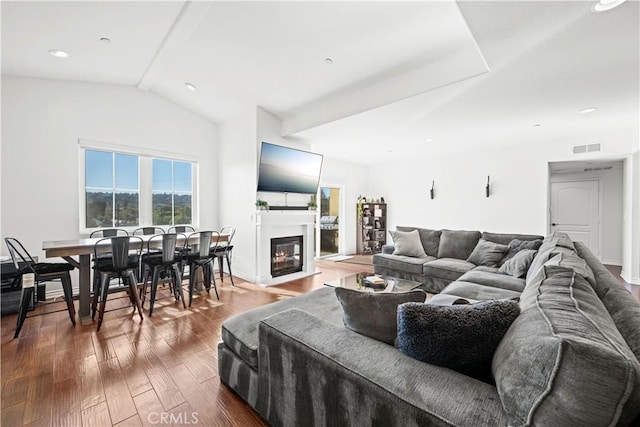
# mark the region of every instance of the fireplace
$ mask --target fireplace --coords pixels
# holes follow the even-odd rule
[[[276,277],[303,271],[303,261],[304,257],[303,244],[303,235],[296,236],[280,237],[271,239],[271,276]]]

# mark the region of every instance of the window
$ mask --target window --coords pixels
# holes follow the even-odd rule
[[[198,226],[198,202],[196,190],[197,186],[198,164],[196,157],[182,154],[92,141],[79,140],[79,232],[84,234],[100,227],[110,227],[127,228],[131,231],[138,227],[155,225],[164,226],[187,224]]]
[[[161,225],[190,224],[192,220],[192,164],[188,162],[160,159],[152,159],[152,166],[153,174],[152,187],[153,225]]]
[[[140,223],[139,206],[139,165],[138,156],[118,153],[89,150],[85,150],[85,178],[86,228],[136,226]]]

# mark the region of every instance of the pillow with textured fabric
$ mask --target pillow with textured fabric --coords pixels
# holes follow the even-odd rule
[[[453,230],[445,230],[447,229],[441,231],[437,258],[453,258],[462,260],[466,260],[472,252],[480,238],[481,234],[479,231]]]
[[[500,267],[499,272],[505,274],[510,275],[517,278],[524,278],[526,275],[535,255],[537,254],[537,250],[524,249],[518,252],[515,256],[511,258]]]
[[[507,261],[512,258],[518,253],[523,250],[538,250],[542,244],[542,239],[527,241],[516,239],[514,239],[509,242],[508,247],[508,251],[502,259],[499,264],[501,266]]]
[[[420,258],[427,257],[421,242],[418,230],[408,231],[409,232],[399,231],[390,231],[394,243],[395,249],[392,255],[401,255]]]
[[[508,246],[492,242],[482,239],[480,239],[471,254],[467,259],[467,262],[470,262],[479,266],[497,267],[499,262],[504,256],[508,249]]]
[[[397,334],[397,307],[401,304],[408,302],[418,302],[423,303],[428,295],[423,290],[415,290],[399,293],[372,293],[337,287],[334,292],[343,309],[343,322],[348,329],[377,340],[393,345]]]
[[[483,301],[477,304],[441,305],[406,303],[398,307],[398,330],[396,346],[400,351],[408,356],[423,362],[452,369],[467,375],[484,380],[490,378],[491,361],[498,344],[512,323],[520,313],[519,302],[510,300]]]

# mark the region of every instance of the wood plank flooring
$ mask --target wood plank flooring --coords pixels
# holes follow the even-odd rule
[[[358,272],[372,271],[372,267],[319,260],[316,265],[320,274],[269,288],[262,288],[235,278],[236,287],[232,287],[229,279],[217,280],[220,297],[218,302],[214,292],[196,295],[191,308],[183,309],[181,304],[170,297],[156,301],[153,317],[148,317],[146,309],[144,322],[128,308],[128,298],[115,299],[119,294],[110,295],[107,310],[119,307],[125,308],[107,312],[100,332],[96,332],[96,324],[72,327],[66,311],[27,319],[18,339],[13,339],[16,316],[6,316],[1,318],[1,410],[0,426],[146,426],[150,425],[249,426],[267,425],[257,413],[232,391],[220,383],[217,371],[217,345],[220,340],[222,322],[229,317],[259,306],[320,288],[326,282]],[[162,291],[157,298],[168,297],[168,292]]]

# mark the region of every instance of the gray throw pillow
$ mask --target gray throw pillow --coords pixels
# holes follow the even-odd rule
[[[525,277],[532,262],[538,250],[525,249],[518,252],[515,256],[511,258],[500,267],[499,272],[505,274],[510,275],[517,278],[523,278]]]
[[[438,257],[438,253],[440,241],[441,231],[437,230],[428,229],[412,227],[401,226],[397,226],[395,230],[402,231],[407,231],[418,230],[422,244],[426,254],[434,257]]]
[[[517,239],[514,239],[509,242],[507,252],[499,264],[501,266],[507,261],[512,258],[518,253],[523,250],[538,250],[542,244],[542,239],[532,240],[529,241]]]
[[[423,362],[452,369],[470,376],[482,379],[490,378],[491,361],[498,345],[511,324],[520,313],[518,302],[510,300],[483,301],[477,304],[439,305],[412,303],[402,304],[398,309],[398,333],[396,346],[400,351],[408,356]]]
[[[467,261],[480,266],[497,267],[499,262],[504,256],[508,249],[508,246],[492,242],[482,239],[480,239],[471,254],[467,259]]]
[[[416,230],[406,232],[402,231],[390,231],[394,243],[395,249],[392,255],[402,255],[412,257],[422,258],[427,257],[421,242],[419,232]]]
[[[480,238],[481,234],[479,231],[453,230],[442,230],[441,233],[437,258],[453,258],[462,260],[466,260],[472,252]]]
[[[408,302],[422,302],[426,300],[427,294],[420,289],[402,293],[372,293],[359,291],[346,288],[335,288],[335,294],[343,309],[343,322],[348,329],[377,340],[393,345],[397,334],[397,307],[401,304]]]

